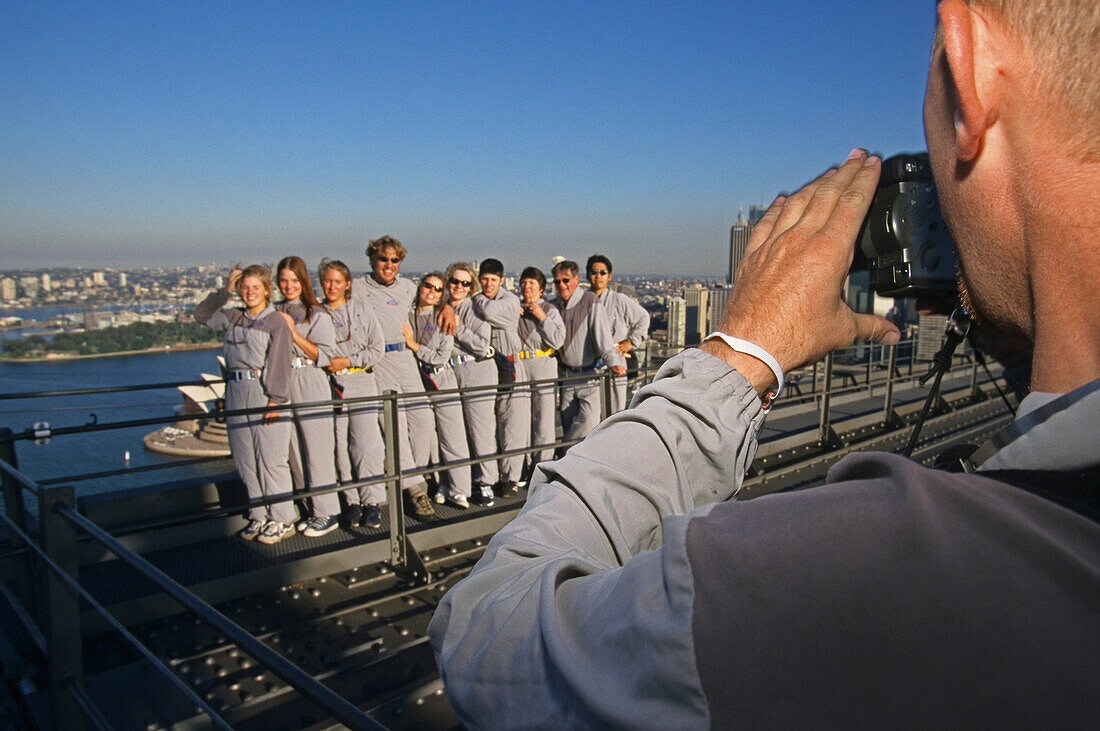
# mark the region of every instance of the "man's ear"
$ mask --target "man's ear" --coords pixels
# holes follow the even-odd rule
[[[985,133],[997,118],[1003,88],[991,42],[992,31],[986,19],[963,0],[945,0],[937,7],[943,35],[944,51],[956,95],[954,113],[955,140],[956,156],[963,161],[972,161],[980,152]]]

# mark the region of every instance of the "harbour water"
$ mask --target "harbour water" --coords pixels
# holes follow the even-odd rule
[[[197,380],[201,372],[218,374],[217,348],[27,363],[0,362],[0,393],[6,394],[144,384],[176,383]],[[147,426],[52,437],[43,447],[28,441],[18,441],[16,447],[20,470],[35,480],[58,479],[111,470],[127,470],[147,465],[176,465],[181,460],[145,450],[141,437],[158,427]],[[79,426],[94,421],[98,424],[172,415],[183,399],[175,387],[155,390],[27,399],[0,400],[0,426],[19,433],[39,422],[48,422],[52,428]],[[209,463],[71,482],[78,495],[132,487],[205,474],[219,474],[233,470],[229,459]]]

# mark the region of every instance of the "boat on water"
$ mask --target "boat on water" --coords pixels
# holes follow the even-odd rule
[[[244,525],[245,491],[235,472],[162,481],[154,464],[144,486],[74,497],[74,479],[37,480],[19,470],[19,451],[33,439],[72,440],[89,431],[134,426],[132,419],[123,424],[99,423],[62,429],[0,429],[0,466],[5,504],[5,550],[0,558],[0,661],[8,694],[0,700],[0,723],[15,728],[446,728],[457,727],[425,631],[440,597],[473,567],[491,536],[521,509],[527,488],[488,507],[437,506],[438,520],[424,523],[404,514],[397,489],[402,472],[392,449],[383,475],[364,481],[385,483],[389,498],[380,528],[344,527],[316,539],[297,534],[275,546],[242,541],[234,535]],[[795,388],[773,408],[752,469],[738,499],[815,485],[835,460],[853,449],[900,449],[928,391],[897,363],[895,350],[833,372],[831,361],[798,374]],[[996,383],[973,363],[961,362],[948,376],[914,457],[927,461],[954,441],[976,441],[1011,418],[996,396]],[[184,396],[204,406],[182,416],[204,425],[217,419],[216,401],[199,391]],[[379,395],[387,424],[396,425],[397,394]],[[180,428],[180,414],[141,420],[144,427]],[[197,385],[217,395],[216,379]],[[345,486],[314,488],[313,494],[343,490]]]

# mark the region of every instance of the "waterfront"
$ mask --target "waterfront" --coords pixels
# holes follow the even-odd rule
[[[5,394],[145,384],[155,384],[197,380],[201,372],[218,373],[217,349],[202,349],[28,363],[0,362],[0,393]],[[35,480],[52,479],[103,471],[134,468],[149,465],[173,465],[179,460],[145,450],[141,437],[157,428],[147,426],[55,437],[44,447],[22,440],[16,446],[20,469]],[[161,390],[6,400],[0,401],[0,425],[19,432],[45,420],[54,428],[77,426],[96,420],[99,424],[171,415],[183,399],[175,387]],[[233,469],[228,459],[212,463],[74,482],[78,495],[126,488],[204,474],[222,473]],[[131,460],[124,459],[128,450]]]

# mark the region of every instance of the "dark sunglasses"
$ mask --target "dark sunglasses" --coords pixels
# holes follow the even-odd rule
[[[442,286],[438,286],[425,283],[420,286],[427,289],[428,289],[437,293],[442,293],[443,290]]]
[[[396,264],[401,262],[401,258],[395,257],[391,257],[379,256],[375,257],[375,261],[380,262],[387,262],[391,263]]]
[[[610,272],[606,270],[589,270],[589,276],[606,276],[610,274]]]
[[[468,288],[472,286],[472,281],[462,280],[452,277],[448,281],[449,285],[459,286]]]
[[[570,277],[566,278],[557,278],[553,279],[553,282],[558,285],[566,284],[572,281],[575,277]]]

